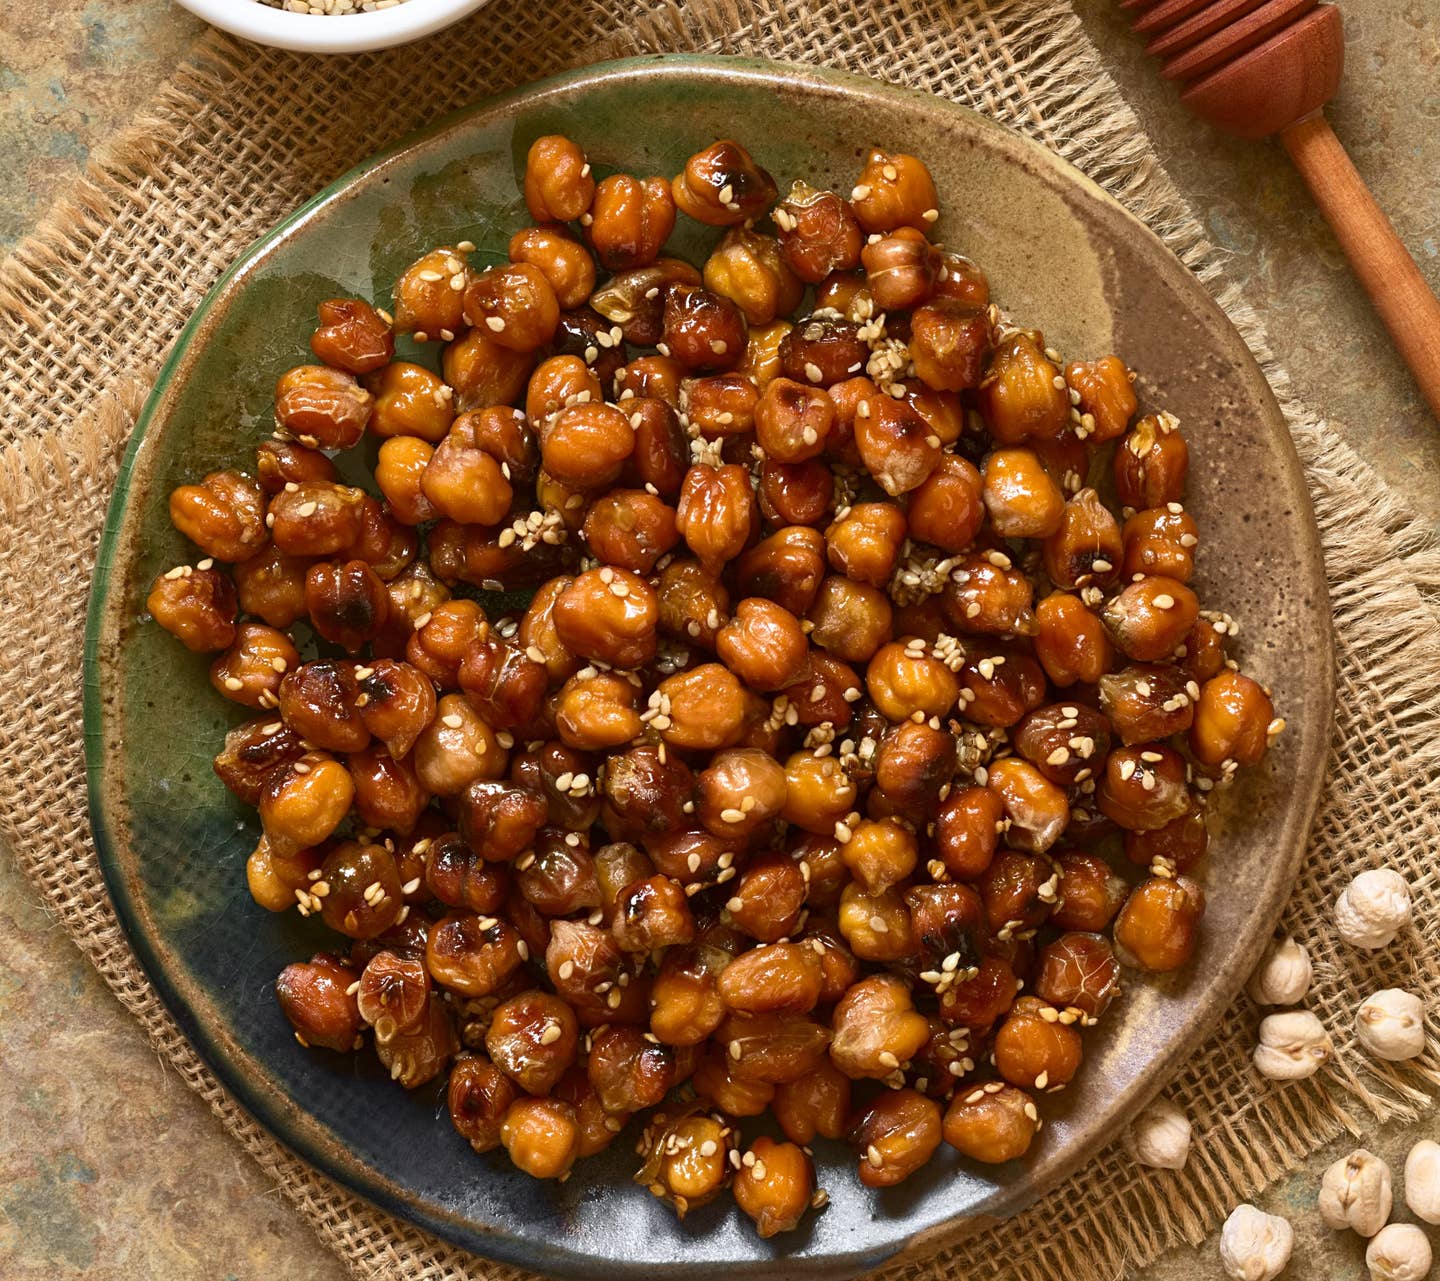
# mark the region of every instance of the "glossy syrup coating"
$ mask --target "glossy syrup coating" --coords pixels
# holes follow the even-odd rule
[[[835,190],[765,171],[762,152],[717,139],[663,177],[595,170],[572,139],[523,139],[525,220],[501,230],[504,257],[463,241],[421,254],[394,284],[394,315],[364,297],[319,299],[316,328],[276,380],[274,433],[169,495],[173,523],[196,553],[150,585],[149,614],[204,660],[216,693],[248,710],[214,757],[218,783],[258,812],[244,876],[258,909],[300,912],[343,943],[285,969],[276,996],[302,1047],[369,1054],[405,1090],[442,1080],[452,1124],[477,1153],[500,1149],[533,1178],[561,1179],[635,1123],[638,1181],[682,1217],[728,1193],[764,1237],[800,1229],[828,1198],[816,1185],[813,1145],[849,1141],[862,1185],[884,1189],[915,1175],[945,1140],[967,1161],[1004,1165],[1034,1150],[1049,1095],[1076,1078],[1093,1025],[1123,1009],[1124,987],[1191,964],[1200,946],[1211,799],[1285,730],[1282,711],[1204,586],[1225,580],[1183,495],[1191,462],[1184,432],[1117,353],[1062,353],[1010,316],[962,245],[935,243],[939,197],[923,159],[877,146]],[[692,262],[667,248],[679,218],[711,228]],[[396,335],[439,350],[397,361]]]

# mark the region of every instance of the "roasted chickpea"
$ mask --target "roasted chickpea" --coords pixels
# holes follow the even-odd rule
[[[578,490],[601,489],[611,484],[620,474],[623,465],[634,450],[636,433],[625,413],[611,405],[600,403],[581,403],[559,410],[541,426],[541,454],[545,470],[556,479]]]
[[[1186,812],[1190,803],[1184,760],[1174,750],[1157,744],[1120,747],[1110,753],[1096,793],[1096,801],[1101,811],[1125,830],[1144,831],[1162,827]]]
[[[1172,878],[1152,878],[1135,887],[1115,921],[1114,934],[1117,953],[1122,963],[1157,972],[1176,970],[1189,961],[1196,947],[1199,922],[1205,910],[1205,897],[1199,886],[1189,878],[1181,876]]]
[[[457,1058],[450,1076],[447,1092],[447,1105],[453,1125],[478,1154],[500,1147],[503,1117],[519,1094],[511,1080],[485,1058],[477,1054],[462,1054]]]
[[[322,365],[309,365],[292,368],[278,379],[275,395],[275,418],[280,429],[296,438],[301,444],[311,448],[348,449],[358,443],[364,433],[372,411],[373,399],[352,374]]]
[[[523,181],[523,192],[527,207],[537,222],[566,222],[578,220],[590,207],[596,185],[586,155],[576,143],[560,135],[545,135],[535,140],[528,149]]]
[[[782,813],[787,795],[786,772],[773,757],[755,748],[732,748],[717,753],[707,768],[698,775],[695,815],[707,830],[722,838],[743,839],[770,823]]]
[[[568,1174],[579,1152],[579,1129],[574,1109],[567,1103],[549,1098],[520,1097],[514,1100],[505,1111],[501,1125],[501,1141],[516,1166],[534,1178],[559,1179]]]
[[[469,272],[457,251],[448,247],[440,247],[429,252],[406,269],[394,287],[395,317],[393,328],[395,333],[413,333],[418,341],[441,339],[448,342],[463,326],[462,299]]]
[[[948,873],[960,880],[976,880],[985,873],[995,855],[1000,835],[1008,826],[1003,799],[997,792],[987,787],[954,787],[942,803],[937,816],[935,836],[936,851]]]
[[[998,1082],[989,1082],[975,1089],[958,1093],[949,1105],[944,1118],[943,1131],[945,1140],[967,1157],[989,1164],[998,1164],[1018,1159],[1026,1154],[1041,1124],[1037,1108],[1029,1095],[1013,1086]]]
[[[531,262],[514,262],[492,268],[470,279],[464,294],[464,318],[469,325],[487,330],[499,346],[518,352],[533,352],[551,340],[558,324],[560,304],[546,274]]]
[[[858,503],[841,509],[825,533],[827,555],[833,568],[850,579],[883,588],[894,573],[905,541],[907,528],[905,513],[894,503]]]
[[[1059,929],[1095,933],[1107,928],[1125,899],[1128,889],[1126,882],[1101,858],[1078,851],[1068,851],[1055,855],[1055,861],[1061,873],[1061,898],[1051,914],[1049,921]]]
[[[1058,436],[1068,424],[1070,406],[1063,378],[1055,364],[1045,357],[1034,335],[1016,330],[999,341],[978,391],[978,407],[989,433],[1000,445],[1016,445],[1030,438]]]
[[[1078,681],[1094,685],[1111,667],[1113,650],[1102,621],[1077,597],[1063,592],[1055,592],[1043,599],[1035,609],[1035,653],[1050,680],[1059,687],[1067,687]]]
[[[662,341],[659,349],[689,370],[724,370],[734,368],[743,356],[746,344],[746,324],[744,315],[738,306],[728,298],[702,287],[674,284],[665,294]]]
[[[202,549],[207,557],[227,562],[244,561],[258,553],[267,542],[265,493],[258,482],[240,472],[223,471],[207,474],[199,485],[183,485],[171,493],[169,501],[170,518],[176,529]]]
[[[586,234],[599,261],[608,271],[617,272],[645,266],[655,261],[674,227],[676,214],[670,184],[657,177],[640,179],[622,173],[603,179],[596,187],[589,211]]]
[[[566,310],[583,306],[594,290],[596,275],[594,260],[584,246],[560,227],[549,225],[523,229],[512,236],[508,248],[508,255],[512,263],[526,263],[540,270],[550,285],[560,307]]]
[[[935,471],[941,459],[941,442],[918,412],[905,401],[885,394],[858,403],[854,425],[854,440],[862,462],[883,490],[892,497],[915,490]]]
[[[359,1015],[374,1029],[377,1041],[388,1042],[396,1036],[417,1032],[426,1020],[432,984],[420,958],[382,949],[368,961],[360,977],[356,999]]]
[[[447,832],[431,838],[424,852],[425,864],[424,885],[437,901],[450,907],[465,908],[472,912],[488,915],[499,910],[504,903],[509,887],[509,871],[500,864],[488,862],[457,833]]]
[[[913,155],[873,149],[868,153],[857,184],[851,195],[851,209],[866,233],[887,232],[899,227],[912,227],[925,232],[938,220],[938,199],[933,180],[925,164]]]
[[[739,602],[733,616],[716,634],[717,655],[751,688],[764,691],[777,690],[793,683],[803,675],[808,657],[808,646],[799,619],[781,606],[757,596]]]
[[[740,1082],[762,1082],[777,1085],[801,1079],[823,1062],[831,1037],[830,1029],[805,1016],[786,1014],[748,1014],[730,1013],[716,1032],[716,1040],[726,1046],[728,1075]]]
[[[733,464],[717,467],[698,463],[687,470],[676,510],[676,527],[707,571],[717,574],[744,549],[756,521],[754,495],[746,468]]]
[[[784,853],[769,853],[754,858],[734,881],[731,896],[724,905],[729,924],[742,933],[763,943],[773,943],[792,934],[800,923],[807,894],[806,882],[798,865]],[[718,880],[729,880],[724,874],[731,869],[725,866]]]
[[[697,221],[714,226],[731,226],[754,221],[776,199],[777,189],[772,177],[755,162],[747,150],[735,141],[721,140],[691,156],[672,184],[675,205]]]
[[[627,681],[605,672],[592,677],[573,676],[561,689],[555,715],[557,732],[566,744],[581,750],[602,750],[622,746],[641,732],[642,724],[635,707],[637,690]]]
[[[496,992],[524,961],[528,949],[513,926],[501,919],[463,911],[449,913],[435,922],[428,937],[426,948],[426,967],[432,979],[469,997],[478,998]]]
[[[664,1112],[653,1114],[640,1150],[647,1160],[635,1179],[645,1185],[652,1194],[668,1202],[682,1220],[689,1211],[714,1200],[729,1180],[733,1131],[720,1116],[695,1113],[687,1108],[673,1119]]]
[[[1273,738],[1284,726],[1275,720],[1273,703],[1266,689],[1251,678],[1227,669],[1219,672],[1201,686],[1189,735],[1190,746],[1197,759],[1207,766],[1217,767],[1228,761],[1244,766],[1258,764]]]
[[[622,669],[640,667],[652,660],[656,651],[659,606],[655,591],[640,575],[607,566],[586,572],[573,579],[557,597],[553,609],[554,626],[561,642],[572,652]]]
[[[970,546],[983,523],[985,512],[982,502],[982,477],[972,463],[956,455],[943,454],[936,468],[910,495],[908,511],[908,527],[911,537],[932,544],[951,554],[962,552]]]
[[[1017,752],[1053,783],[1065,787],[1085,782],[1101,768],[1111,746],[1111,727],[1104,715],[1082,705],[1059,703],[1038,708],[1026,715],[1016,726],[1011,737]]]
[[[1202,683],[1219,673],[1226,664],[1226,658],[1222,630],[1230,632],[1230,624],[1199,617],[1184,641],[1184,654],[1180,666],[1187,676],[1198,683]]]
[[[309,481],[337,481],[338,474],[330,458],[321,451],[303,446],[293,441],[272,438],[261,442],[256,451],[256,475],[263,490],[269,495],[279,493],[288,484]]]
[[[851,1139],[860,1154],[859,1179],[866,1187],[890,1187],[904,1181],[930,1160],[942,1141],[942,1113],[939,1103],[908,1087],[884,1092],[872,1102],[852,1129]]]
[[[980,387],[991,348],[991,330],[984,308],[949,298],[937,298],[916,308],[911,317],[910,353],[916,376],[925,387],[942,392],[956,392]]]
[[[482,720],[461,694],[447,694],[438,701],[435,717],[416,739],[413,760],[419,780],[430,792],[442,796],[455,796],[477,779],[495,779],[503,776],[506,762],[505,750],[499,744],[492,729]]]
[[[776,378],[767,387],[755,409],[755,429],[758,442],[769,458],[783,464],[801,463],[817,457],[824,452],[835,416],[834,404],[824,390],[795,382],[787,378]]]
[[[819,459],[795,464],[781,464],[767,458],[762,465],[759,495],[760,509],[765,518],[777,524],[817,525],[830,512],[834,490],[834,477],[829,467]]]
[[[310,346],[316,357],[327,365],[355,374],[367,373],[384,367],[394,355],[394,337],[389,325],[368,302],[357,299],[331,299],[318,304],[319,325],[310,339]]]
[[[1182,501],[1188,467],[1188,448],[1172,414],[1145,415],[1124,437],[1114,455],[1114,471],[1117,495],[1125,506],[1138,510],[1161,507]]]
[[[1111,641],[1126,657],[1142,662],[1155,662],[1169,657],[1185,639],[1198,617],[1199,605],[1194,592],[1183,583],[1164,577],[1151,577],[1132,583],[1106,602],[1101,617]]]
[[[390,600],[383,583],[363,560],[352,560],[345,563],[327,562],[312,566],[306,576],[305,595],[310,621],[319,635],[353,654],[380,633],[388,620]]]
[[[362,490],[320,481],[287,486],[271,500],[266,520],[276,548],[284,554],[294,556],[332,556],[352,546],[362,533],[367,495]]]
[[[1000,795],[1009,823],[1006,836],[1013,845],[1041,854],[1056,843],[1069,821],[1069,806],[1064,792],[1027,761],[1006,758],[992,763],[988,770],[987,786]]]
[[[917,712],[925,719],[944,716],[955,706],[959,685],[954,672],[921,641],[915,637],[882,646],[870,660],[866,673],[866,685],[872,701],[888,719],[898,722],[910,720]]]
[[[1080,1035],[1072,1026],[1044,1016],[1046,1012],[1054,1014],[1053,1008],[1036,998],[1027,996],[1018,999],[996,1034],[994,1049],[996,1067],[1002,1078],[1013,1086],[1042,1090],[1053,1089],[1069,1084],[1078,1069],[1083,1055]]]
[[[755,1223],[758,1235],[763,1239],[795,1229],[807,1210],[811,1208],[815,1179],[812,1160],[800,1146],[759,1136],[743,1156],[732,1187],[737,1204]]]
[[[883,590],[837,575],[831,575],[823,581],[807,617],[812,624],[810,635],[812,641],[843,661],[855,663],[867,661],[892,635],[893,609],[889,597]]]
[[[933,287],[939,265],[939,254],[921,232],[911,227],[902,227],[893,232],[869,241],[862,250],[861,259],[866,275],[866,285],[877,308],[883,311],[900,311],[917,307],[927,299]]]
[[[331,954],[318,953],[310,961],[291,964],[282,971],[275,984],[277,998],[285,1016],[295,1030],[296,1039],[304,1046],[318,1046],[340,1052],[354,1051],[362,1024],[351,987],[360,977]]]
[[[787,197],[775,207],[772,215],[779,230],[782,249],[789,268],[804,282],[817,285],[833,272],[851,270],[858,265],[865,237],[847,202],[834,192],[815,189],[797,179]]]
[[[472,850],[488,861],[509,862],[531,847],[548,816],[545,798],[534,788],[491,779],[480,778],[471,782],[462,793],[455,810],[460,833]]]
[[[488,326],[469,329],[453,341],[448,341],[442,357],[442,369],[445,382],[455,390],[455,408],[460,411],[512,404],[521,396],[536,360],[535,352],[514,350],[497,343]],[[456,294],[457,310],[460,305],[460,295]]]

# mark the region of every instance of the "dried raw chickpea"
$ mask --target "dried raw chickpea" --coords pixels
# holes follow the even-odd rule
[[[795,1229],[804,1215],[812,1206],[815,1193],[815,1173],[811,1158],[799,1145],[759,1136],[743,1156],[732,1186],[733,1195],[741,1210],[754,1221],[758,1235],[763,1239]]]
[[[743,226],[734,226],[726,233],[704,264],[705,287],[737,304],[750,325],[769,325],[776,317],[792,312],[803,296],[804,286],[792,271],[778,241]]]
[[[1206,905],[1203,890],[1187,876],[1167,878],[1152,878],[1135,887],[1115,920],[1114,937],[1117,956],[1125,964],[1159,972],[1178,969],[1189,961],[1197,944],[1197,930]]]
[[[998,1164],[1018,1159],[1026,1154],[1041,1124],[1036,1104],[1025,1091],[1003,1082],[988,1082],[984,1085],[957,1093],[945,1113],[943,1124],[943,1138],[967,1157],[989,1164]]]
[[[576,143],[560,135],[546,135],[535,139],[527,153],[523,182],[525,204],[537,222],[568,222],[578,220],[590,208],[596,185],[585,153]]]
[[[540,270],[550,285],[560,308],[568,310],[584,305],[594,290],[596,279],[595,262],[583,244],[560,227],[548,225],[524,229],[512,236],[507,250],[511,263],[526,263]]]
[[[860,253],[867,287],[876,307],[887,312],[916,308],[928,298],[934,285],[939,265],[939,254],[921,232],[911,227],[901,227],[893,232],[870,240]]]
[[[353,447],[363,436],[372,412],[373,398],[350,373],[320,365],[309,365],[288,370],[278,381],[275,394],[275,416],[278,427],[308,447],[340,450]]]
[[[755,407],[754,424],[756,438],[768,459],[781,464],[797,464],[819,457],[824,451],[835,417],[834,403],[824,390],[780,377],[771,382]]]
[[[365,386],[375,398],[367,429],[381,438],[416,437],[434,444],[442,440],[454,419],[453,390],[434,373],[419,364],[396,360],[366,377]]]
[[[893,1186],[908,1178],[929,1161],[942,1142],[942,1111],[938,1102],[908,1087],[884,1092],[872,1102],[852,1128],[850,1138],[860,1155],[858,1170],[861,1183],[868,1187],[881,1188]]]
[[[247,706],[257,708],[278,706],[280,684],[285,673],[299,666],[299,654],[291,640],[281,631],[263,624],[245,623],[238,627],[234,642],[210,664],[210,684],[225,697]]]
[[[237,599],[234,585],[229,577],[205,562],[198,566],[181,565],[157,576],[146,600],[146,609],[158,624],[194,652],[214,652],[228,649],[236,638]]]
[[[866,155],[865,164],[850,198],[851,210],[866,233],[887,232],[900,227],[912,227],[926,232],[938,219],[938,198],[934,182],[924,162],[912,155],[873,149]]]
[[[1189,726],[1189,743],[1192,752],[1203,764],[1214,767],[1230,761],[1247,767],[1258,763],[1273,740],[1284,728],[1284,723],[1275,718],[1272,700],[1265,688],[1250,678],[1227,668],[1202,684],[1194,709],[1194,720]]]
[[[177,530],[200,548],[207,557],[227,562],[243,561],[258,553],[268,541],[265,492],[253,478],[238,472],[224,471],[209,474],[197,485],[180,486],[169,497],[169,517]]]
[[[1043,353],[1034,336],[1018,329],[1000,340],[978,391],[978,407],[986,427],[996,442],[1002,445],[1016,445],[1030,438],[1059,436],[1069,422],[1070,403],[1066,393],[1064,379],[1056,366]]]
[[[417,341],[438,340],[448,341],[465,326],[462,315],[462,299],[469,273],[457,250],[441,246],[424,255],[402,273],[394,288],[395,316],[393,328],[395,333],[413,333]],[[446,381],[454,385],[454,380],[447,377]]]
[[[581,217],[588,240],[602,266],[613,273],[650,265],[657,259],[675,224],[676,208],[669,184],[664,179],[656,177],[641,179],[617,173],[604,179],[596,186],[588,214]]]
[[[754,221],[776,199],[777,189],[772,177],[757,164],[746,149],[735,141],[721,140],[691,156],[672,184],[675,205],[683,212],[700,222],[714,226],[731,226]]]
[[[845,200],[832,191],[815,189],[802,180],[797,180],[786,197],[776,205],[772,212],[785,258],[792,271],[805,283],[818,284],[834,272],[853,270],[859,263],[864,236],[854,214]]]
[[[676,509],[676,526],[686,543],[709,573],[717,574],[744,549],[758,520],[749,474],[745,468],[734,464],[715,466],[696,463],[686,473]]]
[[[807,617],[811,625],[810,638],[836,658],[853,663],[866,662],[892,635],[893,609],[890,599],[883,590],[837,575],[831,575],[823,581]]]
[[[287,966],[276,980],[276,994],[283,1013],[294,1029],[297,1041],[304,1046],[317,1046],[339,1052],[355,1050],[362,1025],[353,990],[360,977],[337,958],[327,953],[318,953],[308,962],[299,962]]]

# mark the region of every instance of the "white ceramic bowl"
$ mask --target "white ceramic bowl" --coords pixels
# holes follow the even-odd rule
[[[409,0],[384,10],[333,15],[296,13],[250,0],[177,0],[184,7],[216,27],[248,40],[274,47],[312,53],[352,53],[402,45],[442,29],[481,7],[487,0]]]

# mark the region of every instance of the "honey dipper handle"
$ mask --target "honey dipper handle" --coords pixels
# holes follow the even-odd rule
[[[1440,420],[1440,304],[1321,112],[1317,112],[1285,128],[1279,136],[1326,219],[1330,225],[1435,416]]]

